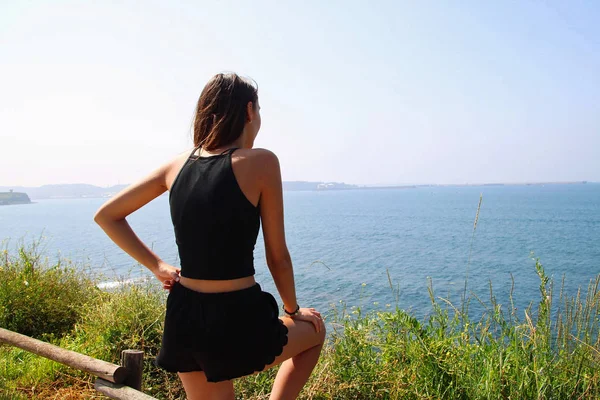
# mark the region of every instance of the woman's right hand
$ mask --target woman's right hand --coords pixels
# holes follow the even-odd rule
[[[320,313],[313,308],[300,308],[296,314],[288,316],[294,320],[306,321],[313,324],[313,325],[318,333],[325,329],[323,320]]]
[[[160,261],[157,269],[152,272],[156,277],[163,285],[163,289],[170,291],[175,283],[179,281],[180,277],[179,276],[181,269],[173,266],[163,261]]]

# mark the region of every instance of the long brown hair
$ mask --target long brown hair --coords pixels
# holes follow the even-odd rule
[[[195,115],[193,132],[194,146],[203,148],[208,151],[225,146],[237,140],[242,133],[247,117],[247,105],[250,101],[255,108],[258,98],[256,85],[234,73],[224,74],[220,73],[211,78],[202,91],[198,101]]]

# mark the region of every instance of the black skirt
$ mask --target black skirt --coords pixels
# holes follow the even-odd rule
[[[162,345],[155,362],[157,366],[171,372],[204,371],[208,382],[224,381],[262,371],[266,365],[271,364],[282,352],[288,340],[288,330],[282,320],[278,318],[279,312],[276,300],[270,293],[262,291],[259,284],[238,291],[218,293],[199,293],[176,283],[168,294]]]

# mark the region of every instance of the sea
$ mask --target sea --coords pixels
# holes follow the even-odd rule
[[[512,296],[515,314],[522,317],[526,308],[540,302],[539,279],[536,273],[535,260],[539,260],[555,286],[556,298],[561,287],[565,295],[574,296],[600,273],[600,183],[575,184],[460,186],[427,186],[411,188],[305,191],[289,191],[284,194],[286,240],[293,260],[298,300],[301,305],[315,307],[325,312],[394,310],[397,306],[421,318],[432,313],[431,297],[445,304],[444,298],[459,308],[465,289],[470,302],[470,313],[483,314],[490,305],[491,296],[507,310]],[[111,241],[93,220],[94,213],[106,199],[98,198],[35,200],[33,204],[0,206],[0,239],[3,249],[14,249],[20,244],[39,242],[38,250],[52,262],[62,258],[69,259],[82,273],[101,277],[101,287],[108,289],[123,283],[152,279],[152,275]],[[137,235],[163,259],[178,267],[179,261],[169,211],[167,195],[162,195],[127,218]],[[263,238],[260,234],[255,251],[256,278],[264,290],[272,291],[280,301],[266,263]]]

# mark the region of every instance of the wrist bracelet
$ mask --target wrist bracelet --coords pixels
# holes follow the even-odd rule
[[[282,306],[283,311],[289,316],[293,316],[298,314],[299,312],[300,307],[298,303],[295,311],[291,312],[289,312],[285,309],[285,305]]]

